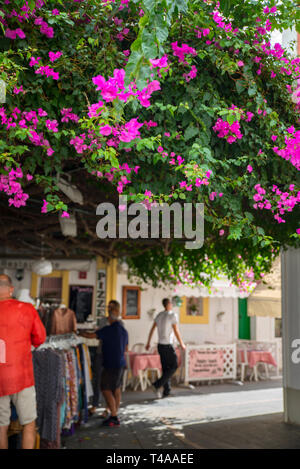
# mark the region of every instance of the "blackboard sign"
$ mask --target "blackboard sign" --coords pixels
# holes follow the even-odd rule
[[[86,321],[86,319],[92,312],[93,288],[93,286],[72,285],[70,288],[70,294],[69,307],[75,312],[77,321],[78,323],[82,323]]]
[[[140,319],[140,287],[124,286],[123,289],[122,315],[123,319]]]

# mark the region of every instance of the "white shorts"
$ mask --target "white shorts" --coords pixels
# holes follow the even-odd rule
[[[0,397],[0,426],[9,426],[10,422],[11,412],[11,401],[14,405],[18,416],[19,421],[21,425],[25,425],[30,423],[36,420],[37,416],[36,395],[35,386],[32,386],[17,393],[10,395]]]

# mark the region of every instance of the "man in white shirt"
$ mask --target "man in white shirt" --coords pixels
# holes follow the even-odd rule
[[[185,350],[185,346],[182,340],[178,327],[178,319],[176,314],[172,310],[172,304],[169,299],[165,298],[162,302],[165,309],[158,314],[150,331],[148,341],[146,346],[146,350],[149,350],[152,336],[156,327],[158,330],[158,351],[160,355],[163,373],[160,379],[159,379],[153,383],[153,389],[158,397],[167,397],[171,391],[171,378],[178,368],[177,357],[175,350],[173,346],[174,333],[183,351]],[[161,393],[160,388],[163,387],[163,394]]]

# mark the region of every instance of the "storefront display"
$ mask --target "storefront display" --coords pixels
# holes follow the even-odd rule
[[[90,399],[93,395],[91,362],[89,349],[78,336],[73,333],[47,337],[46,342],[32,352],[37,406],[37,438],[36,449],[59,449],[61,445],[61,436],[72,435],[76,427],[87,422],[88,418],[88,406]],[[11,423],[9,429],[10,445],[16,446],[11,437],[19,437],[22,430],[15,408],[12,408]],[[20,445],[20,437],[17,443]]]

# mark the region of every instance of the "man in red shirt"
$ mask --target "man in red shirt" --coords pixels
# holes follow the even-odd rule
[[[10,277],[4,274],[0,276],[0,449],[6,449],[8,445],[7,433],[11,414],[11,401],[16,408],[19,421],[23,427],[22,440],[22,449],[34,449],[36,435],[35,422],[37,415],[33,368],[31,349],[32,345],[36,347],[42,344],[46,338],[46,332],[37,312],[31,304],[22,302],[12,299],[13,287]]]

